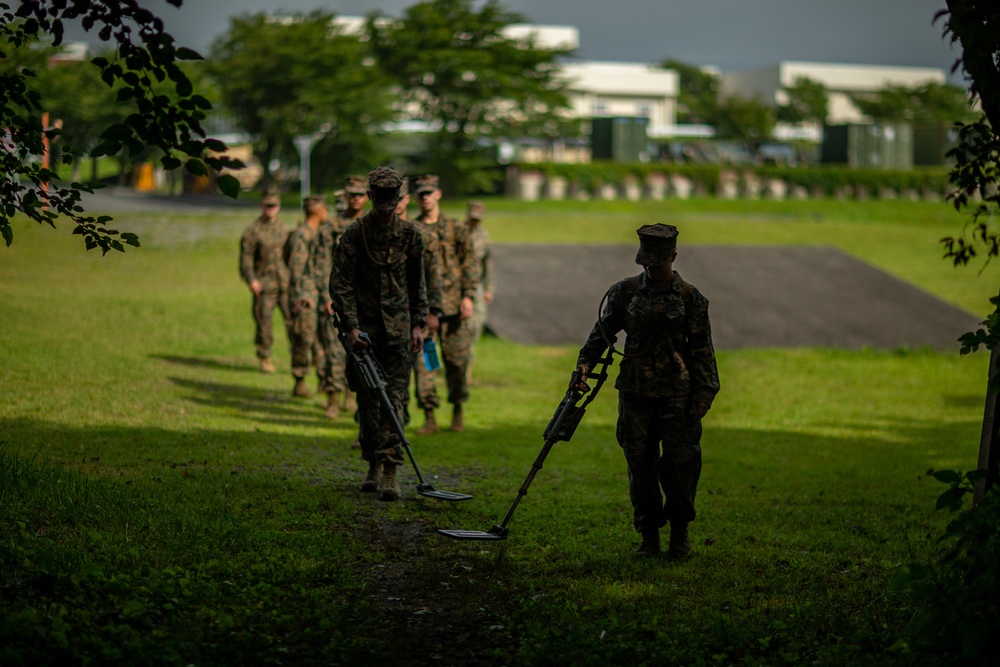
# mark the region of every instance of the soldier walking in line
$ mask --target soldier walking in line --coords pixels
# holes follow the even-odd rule
[[[270,192],[265,194],[260,203],[261,215],[243,232],[240,249],[240,273],[253,295],[253,315],[256,329],[255,338],[256,352],[261,371],[268,373],[276,372],[271,355],[273,343],[273,315],[275,308],[280,309],[290,339],[291,318],[289,296],[289,276],[283,253],[288,236],[288,230],[278,218],[280,207],[280,198],[277,193]]]
[[[343,233],[350,224],[362,216],[367,202],[368,180],[362,176],[350,176],[345,181],[344,194],[346,207],[321,226],[317,234],[315,255],[311,270],[319,293],[319,334],[326,353],[326,370],[321,375],[325,381],[321,389],[328,397],[325,413],[329,419],[338,419],[342,408],[352,414],[356,408],[356,403],[346,383],[346,354],[339,341],[331,316],[330,281],[334,251]]]
[[[468,228],[456,219],[442,214],[439,204],[441,195],[437,175],[425,175],[414,178],[414,188],[422,213],[413,223],[423,232],[430,231],[437,237],[439,244],[437,255],[441,284],[441,309],[439,338],[448,391],[448,400],[453,406],[451,431],[464,431],[463,404],[469,399],[467,371],[471,359],[472,329],[469,321],[473,314],[475,297],[479,286],[479,268],[476,263]],[[425,423],[416,433],[423,435],[432,434],[439,430],[434,411],[440,404],[435,385],[435,374],[420,363],[416,363],[417,402],[425,415]]]
[[[318,316],[319,292],[309,267],[311,258],[315,255],[315,242],[320,226],[328,220],[329,212],[325,195],[312,195],[303,202],[305,221],[290,234],[286,249],[286,259],[289,269],[291,309],[293,314],[292,337],[292,370],[295,381],[292,395],[306,399],[312,396],[305,379],[311,366],[315,366],[321,389],[325,383],[324,375],[327,369],[325,349],[318,336]]]
[[[333,306],[353,348],[369,348],[385,374],[386,389],[401,424],[412,356],[422,348],[427,311],[427,304],[422,261],[423,249],[421,236],[414,226],[396,215],[402,178],[394,169],[379,167],[369,173],[369,195],[374,209],[345,230],[335,251],[330,287]],[[396,475],[397,466],[404,464],[401,438],[384,410],[377,392],[360,387],[358,397],[361,425],[361,457],[370,464],[361,491],[378,492],[383,500],[399,499],[401,491]]]
[[[607,291],[605,307],[578,356],[579,390],[583,390],[587,375],[621,331],[627,332],[616,387],[619,391],[619,415],[616,434],[628,466],[629,492],[633,510],[633,526],[643,537],[635,555],[652,556],[660,552],[659,529],[670,523],[669,554],[679,559],[692,551],[687,526],[695,517],[694,501],[702,466],[701,421],[710,408],[720,387],[708,313],[708,300],[673,269],[678,231],[673,225],[657,224],[638,228],[640,246],[635,261],[644,267],[641,274],[618,282]]]
[[[480,283],[474,303],[473,315],[471,319],[473,352],[473,361],[475,345],[483,333],[487,317],[487,306],[492,302],[494,294],[493,272],[491,250],[492,242],[488,233],[482,223],[486,209],[485,204],[478,201],[470,201],[467,206],[466,225],[469,229],[475,260],[480,269]],[[469,376],[471,382],[471,361]]]

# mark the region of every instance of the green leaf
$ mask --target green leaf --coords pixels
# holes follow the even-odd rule
[[[202,161],[195,159],[188,159],[185,164],[185,169],[190,173],[201,176],[207,176],[208,172],[206,167]]]
[[[224,194],[234,199],[238,198],[240,191],[240,185],[239,181],[236,177],[226,174],[228,175],[223,175],[218,178],[218,187]]]
[[[952,470],[940,470],[934,472],[932,476],[939,481],[949,484],[955,485],[960,484],[962,480],[962,476],[959,472]]]
[[[204,58],[197,52],[189,48],[182,47],[176,50],[175,56],[179,60],[203,60]]]
[[[9,223],[4,223],[0,228],[0,232],[8,248],[11,245],[13,240],[13,232],[11,227]]]

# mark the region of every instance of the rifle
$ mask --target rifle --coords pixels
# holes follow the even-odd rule
[[[492,527],[489,531],[476,531],[456,529],[438,529],[438,533],[455,539],[468,540],[505,540],[508,534],[507,525],[519,503],[525,495],[537,472],[541,470],[545,459],[556,442],[570,440],[586,411],[587,406],[595,399],[600,389],[608,378],[608,371],[613,359],[614,347],[609,347],[604,355],[590,372],[589,377],[596,380],[595,386],[582,391],[575,388],[581,378],[578,371],[573,371],[568,389],[543,433],[544,445],[501,523]],[[578,402],[588,393],[586,400],[579,406]]]
[[[401,423],[387,391],[387,385],[383,370],[371,352],[372,341],[366,332],[360,335],[370,347],[357,349],[351,346],[348,332],[342,327],[338,316],[334,314],[334,322],[338,332],[338,336],[347,353],[348,373],[354,373],[353,379],[359,386],[354,389],[363,388],[378,394],[382,405],[401,441],[418,479],[417,492],[420,495],[446,501],[461,501],[471,499],[472,495],[437,490],[424,479],[413,455]]]

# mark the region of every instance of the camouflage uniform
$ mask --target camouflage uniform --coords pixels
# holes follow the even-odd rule
[[[370,335],[373,354],[385,373],[388,392],[401,423],[411,361],[409,347],[412,327],[425,325],[428,310],[422,260],[423,248],[421,236],[413,225],[396,216],[389,227],[381,227],[372,212],[348,226],[335,250],[330,288],[333,304],[346,330],[358,329]],[[377,394],[356,386],[361,420],[361,455],[366,461],[398,465],[404,462],[400,438],[385,415]]]
[[[345,210],[341,210],[319,228],[316,240],[316,249],[311,268],[311,272],[319,294],[319,337],[326,354],[326,367],[321,376],[323,380],[321,391],[329,393],[346,391],[346,353],[338,339],[338,335],[329,312],[334,252],[343,234],[349,225],[361,216],[360,211],[356,217],[349,217]],[[366,182],[362,177],[349,177],[348,182],[348,192],[359,186],[355,181],[359,179]]]
[[[454,218],[439,214],[438,222],[432,224],[426,223],[423,214],[415,220],[414,224],[421,234],[437,238],[437,263],[440,273],[441,295],[439,340],[448,389],[448,402],[460,406],[468,400],[467,370],[471,360],[473,338],[471,324],[460,317],[461,300],[466,297],[475,300],[479,284],[479,268],[476,262],[468,227]],[[422,410],[431,411],[440,406],[435,383],[435,372],[429,371],[419,358],[414,365],[417,384],[417,403]]]
[[[492,261],[491,250],[492,242],[488,233],[481,222],[481,217],[486,208],[478,202],[469,202],[469,209],[470,217],[476,215],[479,222],[475,227],[469,226],[469,230],[475,260],[480,269],[480,285],[474,303],[474,311],[471,323],[474,344],[482,336],[487,317],[487,306],[485,295],[494,292]]]
[[[654,286],[644,273],[617,283],[610,288],[605,309],[579,354],[578,363],[592,369],[611,341],[624,329],[627,335],[616,386],[619,391],[619,416],[616,434],[628,465],[630,496],[634,511],[634,528],[640,532],[659,529],[671,521],[685,525],[695,518],[695,496],[702,465],[700,438],[702,431],[701,421],[688,415],[689,406],[699,403],[710,406],[720,386],[711,334],[707,299],[675,272],[673,280],[665,286]]]
[[[315,365],[321,388],[327,383],[325,377],[327,366],[325,349],[318,335],[319,319],[319,291],[311,271],[309,270],[315,254],[318,229],[314,229],[304,222],[290,235],[286,247],[286,258],[290,279],[290,297],[294,314],[292,329],[292,366],[293,374],[297,379],[306,377],[311,364]]]
[[[248,285],[257,280],[261,285],[261,292],[253,297],[253,315],[256,326],[255,342],[257,357],[261,359],[270,359],[273,342],[273,315],[275,307],[281,310],[287,331],[290,336],[291,320],[289,293],[289,272],[284,260],[283,252],[288,236],[288,231],[280,220],[265,222],[262,216],[248,226],[241,237],[240,268],[241,277]]]

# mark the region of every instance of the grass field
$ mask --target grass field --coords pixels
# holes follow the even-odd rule
[[[486,337],[478,348],[466,433],[412,438],[419,465],[437,488],[475,494],[467,503],[445,504],[415,496],[412,471],[403,475],[404,501],[388,505],[356,491],[363,472],[349,421],[325,422],[320,401],[292,400],[290,374],[261,375],[254,364],[249,294],[237,277],[237,239],[253,211],[206,215],[128,214],[115,225],[139,233],[143,248],[101,258],[68,233],[16,223],[14,245],[0,257],[0,443],[0,665],[71,664],[321,665],[375,660],[394,665],[455,664],[836,665],[901,664],[906,658],[889,648],[906,634],[914,603],[890,583],[906,563],[931,559],[948,516],[933,509],[942,485],[927,476],[930,470],[975,468],[988,358],[928,351],[746,350],[719,354],[722,392],[705,423],[705,459],[690,561],[636,561],[624,463],[614,439],[615,397],[609,386],[593,406],[571,442],[557,445],[510,524],[510,539],[501,543],[454,542],[435,535],[435,528],[486,529],[501,519],[542,444],[541,433],[562,395],[577,352],[573,347],[525,347]],[[961,219],[944,204],[897,202],[794,202],[526,203],[491,200],[487,223],[495,242],[633,243],[639,224],[662,221],[679,225],[682,244],[814,244],[835,246],[981,316],[997,285],[995,268],[955,270],[942,260],[938,239],[961,229]],[[289,355],[281,342],[275,361],[286,369]]]

